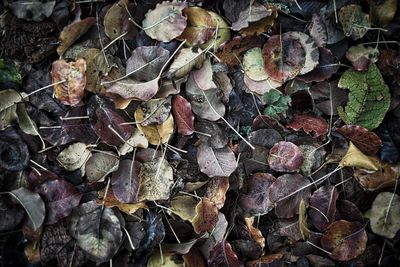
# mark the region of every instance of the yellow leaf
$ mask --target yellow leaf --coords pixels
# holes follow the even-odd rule
[[[378,170],[382,167],[379,160],[376,158],[368,156],[364,154],[350,141],[349,149],[342,159],[339,164],[340,167],[356,167],[371,170],[377,171]]]
[[[141,124],[137,124],[138,129],[143,133],[150,144],[154,145],[158,145],[161,143],[167,143],[169,139],[172,135],[174,131],[174,120],[172,114],[170,114],[168,118],[162,124],[154,125],[142,126]],[[140,122],[144,120],[145,119],[144,114],[141,108],[137,108],[134,114],[136,122]]]
[[[299,227],[301,235],[303,239],[304,240],[308,240],[310,235],[310,232],[307,226],[307,216],[306,207],[304,199],[301,199],[299,206]]]

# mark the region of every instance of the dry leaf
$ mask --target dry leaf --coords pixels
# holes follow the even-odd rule
[[[377,158],[371,157],[364,154],[350,141],[349,147],[346,154],[345,155],[342,159],[339,164],[340,167],[355,167],[362,168],[370,170],[377,171],[382,168],[381,164]]]

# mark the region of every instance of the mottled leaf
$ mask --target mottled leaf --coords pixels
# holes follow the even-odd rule
[[[310,132],[313,136],[315,138],[326,135],[328,133],[329,129],[329,125],[323,118],[311,115],[295,115],[293,121],[286,125],[287,127],[292,129],[296,131],[303,129],[306,133],[310,134]]]
[[[302,164],[304,159],[302,151],[294,144],[290,142],[280,141],[273,146],[270,150],[268,161],[270,168],[276,171],[283,172],[293,172],[299,169]]]
[[[212,201],[216,205],[218,209],[220,209],[224,206],[226,197],[226,194],[229,188],[229,178],[227,177],[215,177],[209,181],[206,187],[206,192],[205,190],[204,197],[205,197]]]
[[[231,149],[227,147],[217,149],[213,148],[206,144],[201,144],[197,150],[197,161],[199,165],[200,171],[206,174],[207,176],[212,177],[220,176],[225,177],[229,177],[236,169],[237,165],[235,156]]]
[[[356,71],[367,71],[368,69],[369,64],[377,62],[379,54],[379,50],[377,48],[371,47],[367,47],[363,45],[359,45],[353,46],[348,49],[346,53],[346,58],[350,61]]]
[[[243,267],[244,265],[238,258],[236,254],[233,250],[231,245],[225,240],[218,242],[212,249],[208,258],[208,266],[211,267],[225,266],[228,267]]]
[[[169,79],[173,77],[177,79],[183,77],[189,73],[194,67],[200,68],[202,64],[205,59],[205,55],[201,49],[197,48],[182,48],[179,52],[170,66],[167,75]]]
[[[196,214],[194,218],[192,219],[192,223],[194,230],[197,234],[199,234],[212,231],[216,225],[218,218],[218,209],[214,203],[215,202],[213,202],[207,198],[203,197],[200,202],[196,205]]]
[[[375,155],[379,150],[382,146],[382,141],[379,136],[374,133],[369,131],[363,127],[356,125],[346,125],[336,130],[338,132],[348,139],[364,153],[368,155]]]
[[[85,164],[85,172],[88,182],[91,183],[99,182],[103,181],[106,176],[111,173],[118,169],[119,161],[118,157],[111,152],[106,151],[102,152],[94,153]]]
[[[86,144],[77,142],[79,143],[76,143],[72,144],[66,148],[57,156],[57,160],[66,170],[73,171],[78,169],[83,166],[83,165],[91,155],[91,153],[87,148]]]
[[[362,7],[360,5],[350,4],[352,5],[347,5],[341,8],[338,13],[338,17],[343,29],[344,35],[348,37],[351,36],[353,40],[361,38],[367,33],[369,27],[371,26],[369,20],[369,16],[362,11]]]

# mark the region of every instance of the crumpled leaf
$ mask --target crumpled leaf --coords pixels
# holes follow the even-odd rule
[[[303,129],[308,134],[312,133],[313,137],[316,138],[320,136],[323,136],[327,134],[329,130],[329,125],[323,118],[311,115],[295,115],[293,121],[286,125],[287,127],[299,132],[300,129]]]
[[[55,96],[62,104],[74,106],[79,104],[84,95],[84,91],[86,84],[86,62],[83,58],[79,58],[74,62],[69,62],[69,63],[62,59],[53,62],[51,71],[52,83],[57,83],[65,80],[65,82],[54,85],[54,90]]]
[[[349,222],[344,220],[340,220],[331,224],[323,235],[321,239],[321,243],[323,248],[331,252],[329,256],[333,259],[340,261],[348,261],[357,257],[364,253],[367,243],[368,239],[367,234],[362,224],[358,222]]]
[[[152,38],[164,42],[168,42],[181,35],[186,27],[187,23],[187,18],[182,15],[182,10],[188,5],[184,2],[168,1],[164,1],[161,3],[157,4],[155,9],[150,11],[146,13],[145,17],[142,23],[146,33],[148,35]]]
[[[123,203],[134,203],[136,202],[139,186],[140,181],[139,180],[139,175],[142,164],[136,161],[132,161],[131,159],[124,159],[119,162],[118,168],[112,175],[111,182],[113,191],[116,199]]]
[[[195,46],[207,42],[214,34],[216,29],[217,23],[216,19],[206,10],[199,7],[194,6],[192,7],[188,7],[183,9],[183,13],[187,18],[188,22],[187,26],[183,32],[177,39],[183,41],[185,39],[190,46]]]
[[[201,67],[206,57],[202,50],[199,48],[182,48],[179,52],[170,66],[167,72],[167,77],[170,78],[174,77],[176,79],[181,78],[188,74],[194,67],[199,68]]]
[[[80,192],[78,192],[74,186],[66,181],[61,179],[51,179],[35,187],[35,192],[40,194],[43,199],[45,203],[47,214],[45,224],[52,224],[56,223],[61,219],[67,217],[71,213],[72,209],[78,206],[80,202],[82,195]]]
[[[125,155],[133,151],[135,147],[142,148],[147,148],[148,146],[148,141],[145,137],[143,133],[139,130],[134,128],[132,136],[124,143],[118,148],[119,154],[121,155]]]
[[[197,234],[199,234],[207,232],[211,232],[215,227],[217,222],[218,216],[218,209],[214,203],[215,202],[213,202],[207,198],[203,197],[199,203],[196,206],[195,211],[196,209],[196,214],[194,218],[192,219],[192,223],[194,230]]]
[[[347,5],[341,8],[338,13],[338,17],[343,29],[344,35],[348,37],[351,36],[353,40],[361,38],[367,33],[369,27],[371,26],[369,20],[369,16],[362,11],[362,7],[360,5],[350,4],[352,5]]]
[[[271,148],[269,152],[268,163],[271,169],[281,172],[293,172],[299,169],[302,164],[304,159],[302,151],[293,143],[284,141],[280,141]]]
[[[34,231],[38,230],[43,223],[46,215],[45,205],[39,194],[33,192],[23,187],[8,192],[17,202],[23,206],[28,215]]]
[[[160,124],[155,124],[146,126],[142,126],[142,124],[137,124],[138,129],[143,133],[150,144],[155,145],[167,143],[172,136],[174,131],[174,120],[172,114],[169,114],[168,118],[164,122]],[[145,116],[142,109],[140,107],[136,109],[134,114],[136,122],[141,122],[144,120]]]
[[[177,95],[173,98],[172,103],[172,111],[177,127],[177,132],[183,135],[189,135],[193,134],[194,130],[194,116],[192,112],[191,104],[183,97],[179,95]]]
[[[400,229],[400,199],[399,195],[388,192],[381,192],[375,199],[372,204],[371,208],[365,215],[365,217],[369,218],[371,226],[371,230],[376,234],[383,236],[390,239],[394,238]]]
[[[118,169],[119,161],[118,157],[111,152],[104,151],[102,152],[94,153],[85,164],[85,172],[87,179],[89,183],[99,182],[103,181],[106,176],[111,173]]]
[[[59,42],[60,42],[59,46],[57,49],[57,53],[61,56],[70,46],[90,29],[96,22],[96,18],[92,17],[87,17],[87,18],[72,23],[63,28],[63,29],[60,34],[59,38]]]
[[[349,48],[346,52],[346,57],[352,64],[355,70],[360,71],[364,71],[368,70],[368,66],[372,63],[374,63],[378,61],[379,51],[377,48],[371,47],[367,47],[361,44],[357,45]]]
[[[57,156],[57,160],[66,170],[73,171],[78,169],[82,167],[83,165],[91,155],[91,153],[88,149],[86,145],[86,144],[78,142],[71,145],[66,148]]]
[[[349,147],[346,153],[343,157],[339,164],[339,166],[355,167],[362,168],[370,170],[377,171],[381,169],[381,165],[378,159],[368,156],[364,154],[350,141],[349,143]]]
[[[53,0],[43,1],[36,1],[18,0],[14,1],[8,2],[8,6],[13,14],[19,19],[23,19],[29,21],[41,21],[46,18],[50,17],[57,2]]]
[[[173,177],[173,170],[169,163],[161,157],[144,163],[143,164],[140,170],[139,177],[140,182],[138,195],[137,197],[137,201],[152,201],[168,199],[170,196],[170,191],[174,182]]]
[[[216,149],[211,147],[207,144],[201,144],[197,149],[197,161],[199,165],[200,171],[204,173],[210,177],[214,177],[218,176],[229,177],[236,169],[237,165],[235,156],[231,149],[228,147]]]
[[[232,30],[237,31],[238,31],[244,28],[249,27],[250,23],[259,21],[260,20],[271,15],[272,14],[272,10],[268,8],[264,5],[257,3],[259,2],[255,2],[247,8],[240,12],[238,20],[232,23]]]
[[[341,107],[338,107],[338,113],[342,119],[347,124],[357,124],[371,130],[379,126],[389,108],[391,99],[388,86],[385,83],[379,70],[375,64],[370,64],[367,72],[360,72],[350,69],[343,73],[339,81],[338,87],[343,88],[350,89],[349,100],[345,108]]]
[[[243,267],[244,265],[238,258],[236,254],[233,250],[231,245],[225,240],[218,242],[212,249],[208,258],[208,266],[211,267],[227,266],[232,267]]]
[[[302,198],[307,202],[310,196],[310,187],[307,186],[311,183],[306,178],[299,174],[286,174],[277,178],[277,180],[273,183],[269,189],[269,198],[271,202],[275,205],[275,211],[276,215],[280,218],[290,218],[295,216],[299,211],[299,205]],[[305,187],[303,190],[297,191],[298,189]],[[292,194],[292,196],[286,197]]]
[[[311,36],[318,47],[325,47],[327,43],[328,38],[326,29],[323,21],[321,17],[318,13],[313,13],[311,20],[311,21],[308,27],[310,36]]]
[[[271,175],[267,173],[256,173],[251,176],[245,180],[245,186],[246,190],[244,194],[240,198],[238,202],[240,206],[244,211],[246,215],[257,216],[266,214],[273,209],[273,204],[269,198],[271,184],[277,179]]]
[[[368,0],[368,2],[370,9],[370,18],[372,22],[376,25],[381,26],[385,26],[392,21],[396,13],[396,11],[398,7],[398,1],[394,0],[386,0],[382,1],[372,0]]]
[[[291,100],[290,96],[284,95],[279,91],[274,89],[267,91],[263,96],[263,100],[264,100],[266,105],[265,106],[263,113],[268,116],[275,118],[276,118],[280,117],[278,115],[282,113],[285,115],[287,110],[288,110],[288,105],[290,105],[291,101]]]
[[[337,131],[349,140],[359,149],[364,153],[368,155],[375,155],[379,150],[382,146],[382,141],[377,134],[369,131],[365,128],[358,125],[345,125],[335,131]]]
[[[323,186],[316,190],[312,195],[310,199],[310,203],[309,214],[311,220],[313,224],[318,230],[323,231],[335,220],[336,210],[336,200],[338,199],[339,195],[335,187],[331,185],[326,185],[328,186]]]
[[[112,258],[117,251],[122,240],[122,231],[119,218],[112,209],[103,207],[101,205],[97,205],[95,201],[92,201],[82,204],[73,210],[71,214],[68,218],[68,229],[72,237],[76,239],[77,245],[89,255],[89,258],[98,263],[106,262]]]

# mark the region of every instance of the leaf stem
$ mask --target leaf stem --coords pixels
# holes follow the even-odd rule
[[[61,84],[65,82],[67,82],[67,80],[61,80],[63,81],[59,81],[43,87],[36,90],[24,96],[23,95],[23,99],[27,98],[32,95],[37,93],[38,92],[42,91],[42,90],[46,89],[55,85]]]

